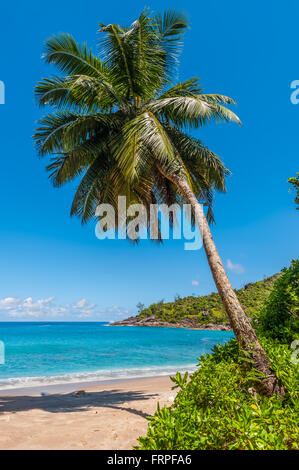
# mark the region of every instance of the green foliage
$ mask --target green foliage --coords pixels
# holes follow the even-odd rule
[[[272,291],[265,303],[259,317],[259,325],[258,329],[263,335],[289,344],[292,340],[299,337],[299,260],[293,260],[289,268],[283,270],[283,273],[275,283]]]
[[[172,380],[180,390],[172,406],[159,408],[153,417],[149,418],[149,425],[147,435],[139,438],[140,450],[171,450],[244,449],[248,450],[299,449],[299,435],[298,426],[299,408],[298,383],[299,379],[298,367],[290,361],[291,352],[289,346],[276,344],[269,340],[263,340],[263,345],[277,375],[287,387],[288,392],[285,398],[275,397],[263,398],[255,393],[253,387],[257,377],[243,367],[243,354],[239,350],[236,340],[232,340],[225,345],[214,347],[213,353],[200,357],[198,370],[192,374],[189,381],[178,373]]]
[[[299,172],[298,172],[296,177],[292,177],[288,179],[288,182],[292,184],[296,192],[295,203],[298,207],[297,206],[297,210],[299,210]]]
[[[278,450],[299,449],[299,366],[294,359],[294,351],[290,344],[293,338],[298,337],[299,261],[294,259],[289,268],[283,270],[282,274],[271,279],[271,289],[268,279],[250,286],[245,290],[254,321],[260,341],[270,361],[273,372],[286,388],[285,397],[272,396],[268,397],[259,396],[254,387],[261,377],[260,372],[253,368],[249,352],[241,350],[235,338],[224,345],[216,345],[210,353],[199,358],[198,368],[189,378],[178,373],[171,379],[179,390],[174,402],[170,407],[159,407],[154,416],[149,418],[149,424],[147,435],[139,438],[139,449],[145,450],[241,450]],[[261,291],[264,282],[267,287],[267,293],[271,292],[261,309]]]
[[[144,309],[139,315],[140,318],[145,318],[154,314],[158,320],[163,321],[176,323],[184,319],[192,319],[200,324],[214,323],[217,324],[228,324],[228,319],[219,294],[213,293],[209,295],[196,297],[191,296],[183,298],[177,297],[174,302],[162,303],[155,303]],[[275,281],[280,277],[279,273],[261,281],[250,284],[241,289],[235,290],[237,296],[248,316],[253,319],[259,317],[259,312],[262,307],[265,300],[271,292]]]
[[[139,312],[140,312],[144,309],[145,305],[143,303],[139,302],[138,302],[137,306],[136,304],[137,310]]]

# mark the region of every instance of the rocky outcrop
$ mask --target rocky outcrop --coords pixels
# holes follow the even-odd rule
[[[154,314],[150,316],[145,318],[134,317],[130,317],[124,320],[110,323],[111,326],[133,326],[156,327],[163,327],[184,328],[204,330],[232,331],[232,330],[229,324],[226,325],[220,324],[209,323],[205,324],[200,324],[194,319],[184,318],[178,322],[166,322],[158,320]]]

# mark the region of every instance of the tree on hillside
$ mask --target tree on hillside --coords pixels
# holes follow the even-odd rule
[[[146,305],[140,302],[139,301],[137,305],[136,305],[138,313],[139,314],[144,310],[145,306]]]
[[[61,75],[43,79],[38,83],[35,92],[41,106],[49,105],[54,107],[54,112],[43,116],[34,136],[39,155],[55,155],[47,167],[54,186],[60,186],[80,176],[80,181],[72,203],[71,214],[79,216],[84,223],[93,216],[98,203],[111,203],[117,212],[118,195],[126,195],[128,204],[136,202],[143,204],[148,212],[151,204],[160,203],[173,204],[186,202],[191,205],[195,219],[201,221],[200,227],[203,244],[214,280],[239,344],[251,354],[255,368],[261,372],[260,392],[266,395],[284,392],[271,370],[269,361],[231,286],[211,234],[209,224],[213,219],[213,191],[225,191],[225,177],[229,173],[220,159],[197,139],[188,134],[188,129],[196,129],[212,121],[240,122],[238,117],[226,106],[235,102],[225,95],[204,93],[198,79],[192,78],[183,82],[175,83],[181,39],[187,27],[186,18],[181,14],[171,10],[155,16],[144,11],[130,27],[123,27],[117,24],[100,25],[101,39],[99,43],[99,55],[94,55],[85,45],[79,45],[69,34],[61,34],[46,41],[44,57],[47,63],[55,65],[61,71]]]

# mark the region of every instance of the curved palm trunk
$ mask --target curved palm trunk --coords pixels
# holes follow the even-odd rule
[[[177,186],[191,206],[196,218],[200,222],[199,226],[204,246],[208,261],[217,289],[222,300],[234,332],[238,342],[242,348],[250,352],[255,368],[262,372],[265,376],[258,385],[258,390],[262,395],[270,396],[275,393],[284,396],[285,390],[271,370],[271,366],[264,350],[259,342],[255,332],[238,299],[234,291],[228,278],[215,244],[206,218],[201,204],[197,200],[187,181],[172,175],[163,174]]]

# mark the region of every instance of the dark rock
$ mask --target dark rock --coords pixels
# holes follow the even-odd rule
[[[154,315],[152,315],[142,320],[141,321],[141,322],[146,323],[151,322],[156,320],[156,316]]]
[[[155,327],[161,327],[184,328],[206,330],[231,331],[231,328],[229,324],[226,325],[209,323],[205,324],[198,324],[197,319],[191,318],[184,318],[179,322],[164,322],[157,319],[155,315],[142,319],[138,317],[131,317],[127,319],[120,321],[110,323],[110,325],[115,326],[132,326]]]
[[[86,390],[80,390],[73,393],[74,398],[75,397],[82,397],[87,395],[85,391]]]

